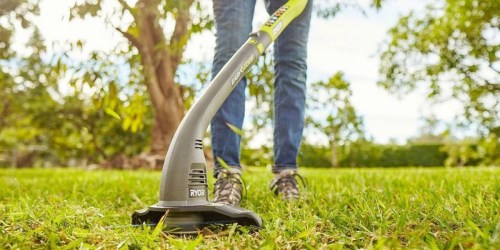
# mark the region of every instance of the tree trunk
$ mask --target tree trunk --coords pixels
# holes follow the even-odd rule
[[[331,161],[332,167],[336,167],[335,168],[339,166],[338,161],[338,146],[336,141],[334,140],[332,140],[331,143]]]
[[[159,157],[164,157],[176,130],[184,115],[185,110],[183,97],[179,86],[174,80],[177,69],[182,60],[183,53],[190,36],[189,26],[191,22],[189,10],[194,0],[187,0],[176,2],[175,26],[171,36],[167,39],[163,28],[160,23],[161,15],[159,11],[160,4],[160,0],[139,0],[133,9],[124,1],[120,0],[120,2],[134,17],[138,33],[136,34],[117,29],[131,44],[137,48],[141,57],[144,78],[154,111],[154,119],[151,134],[151,144],[150,153]],[[159,170],[162,166],[163,162],[158,162],[155,167]]]
[[[165,155],[168,148],[169,148],[171,141],[178,126],[183,117],[184,113],[184,107],[178,103],[173,103],[172,100],[166,100],[167,102],[170,101],[170,104],[157,107],[154,107],[155,109],[154,119],[152,128],[151,139],[151,154],[158,155]]]
[[[352,143],[351,143],[349,151],[349,158],[350,158],[349,160],[350,164],[349,164],[351,168],[352,168],[356,167],[355,162],[357,151],[356,152],[356,147],[352,145],[354,144]]]
[[[154,118],[151,136],[151,154],[155,155],[164,156],[170,144],[177,127],[183,118],[185,109],[183,99],[178,85],[174,81],[175,73],[177,69],[179,59],[182,54],[182,49],[174,51],[170,49],[159,21],[160,17],[158,10],[159,0],[140,0],[137,4],[137,15],[135,16],[137,23],[139,32],[139,36],[130,38],[126,36],[138,50],[141,56],[144,78],[154,111]],[[186,12],[180,14],[176,21],[176,30],[179,29],[182,31],[170,38],[170,43],[174,43],[178,40],[189,35],[187,28],[187,21],[190,15]],[[156,165],[157,170],[161,168],[161,162]],[[185,26],[184,28],[177,28],[177,26]]]

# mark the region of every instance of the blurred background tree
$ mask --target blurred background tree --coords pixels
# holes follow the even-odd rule
[[[332,167],[339,167],[339,147],[346,148],[351,142],[365,138],[362,118],[357,113],[350,100],[352,96],[352,92],[350,88],[350,84],[345,80],[342,72],[338,72],[326,81],[321,81],[311,84],[309,88],[308,103],[308,115],[306,119],[307,123],[328,139],[328,145],[330,149],[330,163]]]
[[[381,79],[379,84],[392,93],[399,94],[406,94],[420,88],[426,88],[428,92],[427,97],[430,101],[437,102],[453,99],[462,104],[464,110],[455,123],[456,127],[468,130],[475,130],[480,139],[474,153],[484,160],[483,164],[492,164],[500,162],[500,82],[499,42],[498,36],[500,29],[500,1],[460,0],[447,0],[428,7],[423,15],[412,13],[401,18],[397,24],[389,32],[389,37],[382,52],[380,69]],[[463,154],[473,151],[467,150]]]
[[[39,10],[36,2],[21,0],[7,0],[0,3],[0,18],[4,21],[0,23],[0,145],[4,148],[8,148],[18,157],[21,164],[30,164],[29,155],[16,155],[22,148],[41,144],[40,139],[43,135],[43,131],[36,126],[36,112],[30,109],[35,108],[42,111],[49,110],[54,107],[54,103],[49,101],[44,102],[49,93],[44,89],[55,78],[41,58],[41,55],[45,49],[42,38],[36,27],[30,21],[28,13],[36,16]],[[16,27],[32,30],[32,35],[22,54],[14,51],[12,42]],[[45,106],[31,107],[29,103],[45,103]],[[13,164],[17,165],[17,160],[13,159]]]
[[[124,168],[144,166],[159,168],[178,123],[210,77],[210,65],[185,58],[184,51],[194,35],[205,31],[213,32],[212,10],[199,0],[182,1],[152,0],[124,1],[81,0],[68,11],[70,20],[100,18],[106,26],[122,38],[114,48],[106,51],[90,50],[85,41],[48,45],[32,21],[39,13],[38,0],[2,0],[0,4],[0,155],[14,155],[15,160],[7,165],[34,166],[53,165],[62,166],[100,163],[106,166]],[[427,89],[429,102],[439,102],[450,99],[457,100],[464,105],[464,111],[454,124],[442,124],[431,116],[418,135],[409,139],[405,145],[394,144],[382,145],[374,143],[364,130],[362,117],[354,109],[350,84],[340,71],[327,79],[310,84],[306,135],[299,157],[302,166],[349,166],[353,167],[416,166],[496,164],[499,160],[499,72],[498,53],[499,1],[446,0],[437,2],[422,14],[412,13],[401,18],[389,34],[381,54],[380,85],[392,93],[402,95],[423,88]],[[267,165],[272,163],[271,133],[273,124],[273,54],[270,50],[247,75],[249,80],[247,108],[251,124],[243,135],[242,160],[246,165]],[[315,2],[316,16],[329,19],[348,7],[365,11],[359,4],[348,1],[325,1]],[[13,45],[16,32],[28,33],[30,38],[26,43]],[[479,137],[455,138],[459,129],[473,131]],[[380,9],[383,1],[373,0],[370,7]],[[308,135],[312,131],[327,144],[322,144]],[[263,141],[257,148],[248,147],[255,140]],[[447,128],[436,134],[436,126]]]
[[[211,29],[213,22],[210,16],[210,11],[203,11],[201,1],[185,0],[172,1],[168,0],[138,0],[134,5],[130,5],[124,0],[118,0],[115,9],[110,13],[105,13],[102,9],[103,1],[84,1],[71,9],[71,19],[75,17],[83,18],[88,15],[93,16],[105,16],[106,22],[125,37],[129,44],[127,49],[129,62],[134,59],[140,62],[133,65],[142,70],[140,82],[145,85],[153,111],[153,119],[150,150],[151,154],[161,159],[166,152],[177,127],[184,115],[185,109],[185,103],[184,88],[176,78],[176,73],[179,67],[183,62],[183,53],[188,42],[193,34],[201,32],[206,29]],[[124,119],[124,128],[128,130],[130,122],[133,130],[134,121]],[[105,56],[112,56],[117,54],[124,55],[124,51],[120,52],[113,51]],[[161,168],[162,161],[158,160],[156,168]],[[142,118],[135,121],[141,125],[143,116],[135,116]]]
[[[92,53],[88,61],[82,62],[73,59],[64,51],[50,52],[37,28],[32,21],[38,14],[38,1],[19,0],[8,0],[1,3],[0,22],[2,34],[0,44],[0,99],[0,146],[5,153],[14,155],[9,164],[16,166],[42,166],[47,164],[60,165],[84,165],[112,159],[115,155],[138,155],[147,145],[149,138],[146,133],[127,133],[122,128],[122,123],[114,109],[125,114],[129,113],[146,115],[150,114],[143,97],[129,87],[127,92],[120,91],[116,82],[118,77],[117,66],[97,53]],[[22,45],[22,50],[16,50],[12,47],[15,32],[23,32],[31,36],[28,42]],[[81,50],[83,45],[81,41],[66,46],[58,45],[69,51]],[[132,127],[149,126],[148,118],[132,124]],[[131,81],[137,79],[131,72],[130,77]],[[89,73],[91,68],[94,74]],[[122,97],[118,98],[119,91]]]

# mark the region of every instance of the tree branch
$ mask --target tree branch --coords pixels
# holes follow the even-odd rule
[[[500,92],[500,84],[496,83],[492,83],[489,81],[485,79],[485,83],[486,87],[489,91]]]
[[[135,18],[135,16],[133,8],[124,0],[117,0],[123,7],[126,10]]]
[[[3,128],[5,123],[5,117],[7,116],[10,109],[10,103],[8,99],[6,100],[4,100],[3,109],[0,116],[0,132]]]
[[[115,27],[115,31],[116,30],[119,32],[140,51],[141,51],[142,47],[142,45],[138,39],[131,34],[125,31],[124,31],[117,27]]]
[[[499,73],[500,75],[500,71],[494,68],[492,63],[490,61],[489,66],[489,68],[496,72],[497,73]]]
[[[104,160],[108,159],[108,156],[99,144],[97,140],[98,134],[95,132],[96,128],[94,119],[89,121],[84,119],[84,120],[89,126],[89,130],[92,136],[92,142],[94,146],[94,147],[98,153]]]
[[[141,56],[143,64],[144,69],[145,83],[147,85],[147,89],[149,93],[151,100],[155,109],[160,109],[163,105],[165,101],[165,97],[162,93],[161,85],[160,85],[156,76],[154,64],[152,59],[147,53]],[[161,116],[158,117],[161,119]],[[163,122],[165,121],[160,121]]]
[[[172,63],[172,70],[175,71],[179,64],[182,58],[182,54],[189,39],[190,34],[188,30],[188,25],[191,20],[190,18],[189,11],[190,8],[193,3],[193,0],[189,0],[185,1],[181,1],[178,10],[178,15],[176,21],[175,28],[170,40],[170,48]]]

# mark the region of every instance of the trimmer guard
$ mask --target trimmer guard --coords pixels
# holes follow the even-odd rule
[[[243,226],[252,226],[259,229],[262,225],[262,219],[254,213],[247,209],[214,203],[206,205],[194,206],[182,206],[170,207],[152,206],[135,212],[132,216],[132,225],[150,225],[154,226],[158,224],[163,216],[167,214],[164,223],[164,229],[172,233],[195,233],[207,226],[212,225],[220,225],[236,223]]]

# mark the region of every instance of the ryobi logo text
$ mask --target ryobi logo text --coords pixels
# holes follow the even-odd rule
[[[241,65],[240,69],[234,76],[231,80],[231,86],[234,86],[236,83],[245,72],[255,59],[255,55],[252,54],[250,58],[244,63]]]
[[[199,197],[204,197],[205,195],[205,190],[203,189],[189,189],[189,196],[190,198]]]

